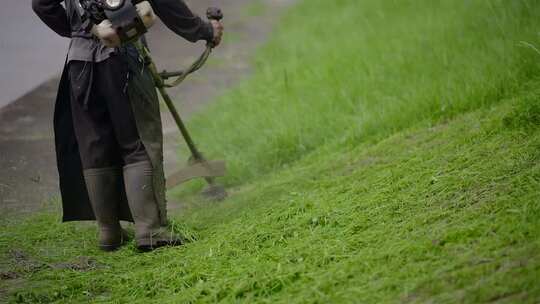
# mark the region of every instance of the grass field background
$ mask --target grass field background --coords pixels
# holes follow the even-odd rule
[[[351,1],[303,1],[283,21],[273,40],[255,58],[257,73],[240,88],[229,93],[218,103],[191,122],[196,131],[195,136],[208,153],[218,156],[225,155],[233,170],[227,180],[231,184],[237,184],[292,163],[327,143],[345,149],[369,141],[376,141],[396,132],[418,124],[430,125],[464,112],[493,104],[512,94],[538,72],[538,52],[530,48],[539,41],[538,10],[534,1]]]
[[[313,0],[301,1],[290,10],[268,44],[254,58],[255,69],[253,76],[189,122],[196,139],[210,157],[226,157],[232,171],[222,182],[229,186],[231,198],[218,204],[201,201],[196,194],[204,185],[196,181],[172,192],[188,204],[174,217],[172,226],[193,242],[179,248],[162,249],[148,254],[136,253],[132,244],[111,255],[95,249],[95,228],[89,225],[60,224],[58,214],[40,214],[29,219],[3,220],[0,235],[3,275],[17,278],[1,280],[12,302],[45,303],[109,302],[114,303],[210,303],[214,302],[277,303],[538,303],[540,299],[540,51],[540,3],[532,0],[499,1]]]

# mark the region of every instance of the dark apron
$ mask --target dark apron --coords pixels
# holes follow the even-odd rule
[[[145,147],[153,167],[153,183],[155,196],[160,212],[161,223],[166,226],[167,222],[165,191],[165,180],[163,166],[163,140],[161,119],[158,98],[151,75],[139,58],[138,54],[133,47],[123,49],[117,56],[125,56],[129,72],[127,89],[139,135]],[[84,180],[79,150],[74,131],[74,122],[72,117],[70,95],[70,82],[66,65],[62,74],[56,101],[54,119],[55,140],[63,210],[63,221],[96,220],[90,204]],[[133,221],[124,193],[120,207],[120,220]],[[90,85],[85,89],[90,90]]]

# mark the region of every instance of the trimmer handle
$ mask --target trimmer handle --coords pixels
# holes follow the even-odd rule
[[[207,18],[210,20],[215,20],[219,21],[223,19],[223,14],[220,8],[215,7],[211,7],[207,9]]]

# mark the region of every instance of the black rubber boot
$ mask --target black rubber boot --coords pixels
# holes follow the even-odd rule
[[[86,185],[90,201],[95,215],[99,230],[99,248],[105,251],[112,251],[117,249],[127,241],[127,233],[121,227],[118,217],[119,204],[121,199],[120,195],[121,187],[121,173],[120,168],[114,167],[109,168],[89,169],[83,171]]]
[[[129,205],[135,224],[135,236],[137,248],[142,251],[148,251],[165,246],[175,246],[182,245],[182,239],[170,231],[160,225],[160,220],[158,206],[154,193],[153,184],[153,170],[150,161],[144,161],[124,166],[124,182]]]

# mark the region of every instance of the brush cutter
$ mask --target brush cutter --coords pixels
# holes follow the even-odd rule
[[[166,89],[177,86],[185,80],[187,76],[198,70],[204,65],[211,53],[215,45],[211,42],[208,42],[204,51],[194,63],[185,70],[170,72],[164,71],[159,73],[155,64],[150,55],[150,51],[141,41],[135,43],[138,50],[148,67],[151,73],[158,91],[162,97],[172,115],[191,153],[191,157],[188,162],[188,166],[174,173],[167,178],[167,190],[185,182],[197,178],[204,178],[209,186],[203,191],[203,195],[211,199],[220,200],[224,199],[227,195],[224,187],[216,183],[215,178],[220,176],[224,176],[226,172],[225,161],[219,161],[206,160],[203,155],[197,148]],[[221,20],[224,16],[219,8],[208,8],[206,17],[210,20]]]

